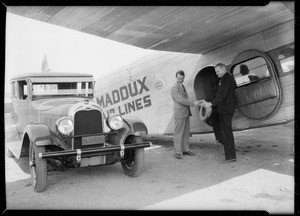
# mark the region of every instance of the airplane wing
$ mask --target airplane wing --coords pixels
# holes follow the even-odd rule
[[[284,2],[274,1],[265,6],[7,6],[7,11],[14,14],[71,29],[142,48],[155,50],[194,53],[199,53],[203,54],[214,49],[248,37],[275,25],[294,18],[294,2]]]

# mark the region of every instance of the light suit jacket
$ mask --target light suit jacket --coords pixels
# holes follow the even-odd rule
[[[194,106],[194,103],[188,99],[188,97],[187,93],[185,93],[180,85],[176,82],[172,87],[171,90],[171,94],[174,104],[174,118],[186,118],[190,116],[191,116],[190,106]]]

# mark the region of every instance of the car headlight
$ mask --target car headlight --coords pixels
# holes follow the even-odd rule
[[[116,130],[120,129],[123,125],[123,121],[122,117],[118,114],[114,114],[108,117],[108,127],[114,130]]]
[[[63,117],[59,119],[56,122],[56,127],[58,131],[62,134],[67,135],[71,133],[73,131],[74,127],[73,121],[71,119],[67,117]]]

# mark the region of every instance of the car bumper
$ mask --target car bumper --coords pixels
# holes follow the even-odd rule
[[[38,157],[44,159],[48,158],[52,158],[64,156],[76,156],[80,155],[80,156],[84,157],[85,154],[96,153],[109,153],[119,151],[121,152],[127,149],[133,149],[150,147],[152,143],[150,142],[142,142],[144,143],[139,143],[129,144],[117,146],[109,146],[97,148],[82,149],[70,150],[61,151],[51,152],[39,153]]]

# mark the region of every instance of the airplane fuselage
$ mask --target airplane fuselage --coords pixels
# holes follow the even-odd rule
[[[173,103],[170,94],[171,86],[176,82],[175,73],[179,70],[183,70],[186,75],[184,83],[190,100],[208,99],[213,96],[216,89],[215,84],[217,80],[213,66],[220,62],[226,64],[230,73],[235,77],[238,87],[236,91],[237,105],[232,124],[234,130],[241,130],[288,122],[294,119],[294,19],[282,23],[263,30],[249,37],[240,39],[233,43],[218,48],[203,54],[195,54],[161,51],[157,51],[125,67],[97,80],[95,88],[95,99],[107,114],[116,113],[126,116],[132,115],[141,118],[147,126],[149,133],[154,133],[172,134],[174,129],[173,112]],[[199,119],[199,108],[193,106],[191,120],[191,133],[201,133],[212,132],[212,127]],[[246,64],[255,75],[259,76],[258,81],[251,83],[240,75],[239,68],[241,64]]]

